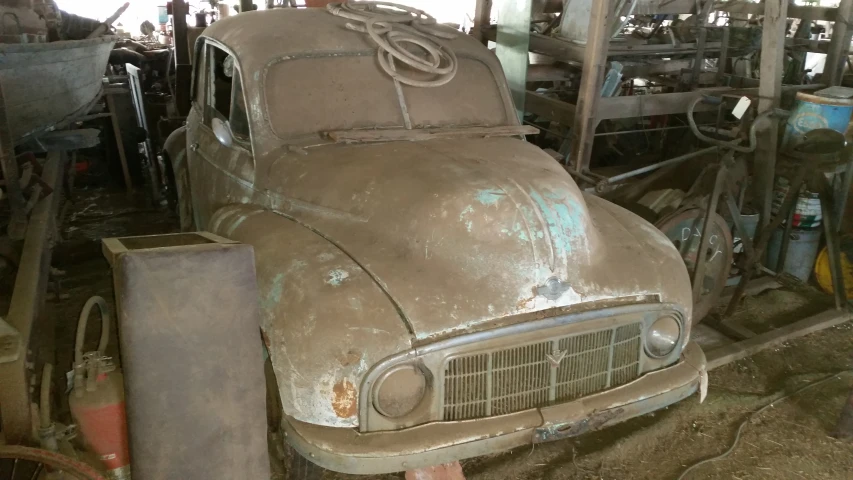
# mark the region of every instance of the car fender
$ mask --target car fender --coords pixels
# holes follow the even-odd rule
[[[192,198],[187,158],[187,126],[181,126],[169,135],[164,144],[167,161],[167,168],[171,173],[169,188],[175,189],[170,199],[173,203],[180,220],[181,231],[189,231],[196,230],[195,226],[192,203]]]
[[[357,262],[320,233],[278,213],[255,206],[242,204],[222,207],[212,217],[209,228],[213,233],[254,246],[259,294],[261,333],[271,359],[285,414],[304,422],[334,427],[358,427],[358,406],[360,398],[362,380],[372,366],[389,356],[411,348],[412,336],[388,295]]]

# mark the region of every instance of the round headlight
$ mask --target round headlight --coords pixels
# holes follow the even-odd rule
[[[427,389],[427,379],[421,370],[411,365],[394,367],[379,378],[374,389],[374,405],[377,411],[384,416],[392,418],[402,417],[412,412],[420,404],[424,397]]]
[[[673,317],[668,315],[660,318],[654,322],[647,332],[646,339],[646,350],[649,355],[657,358],[664,357],[672,353],[678,343],[681,333],[681,328],[679,322]]]

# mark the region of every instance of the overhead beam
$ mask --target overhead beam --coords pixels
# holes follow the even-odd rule
[[[569,126],[574,124],[577,107],[573,104],[556,99],[531,91],[527,91],[526,98],[526,112],[534,114],[542,118],[559,123],[565,126]]]

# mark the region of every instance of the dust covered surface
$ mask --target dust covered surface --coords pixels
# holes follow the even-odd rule
[[[463,461],[464,473],[469,480],[526,479],[673,480],[690,464],[725,451],[731,443],[738,425],[753,411],[768,403],[774,395],[795,389],[831,373],[853,368],[853,326],[846,324],[789,343],[710,372],[709,398],[700,406],[697,395],[664,410],[580,438],[536,445],[500,454]],[[853,442],[838,441],[829,436],[853,383],[853,373],[844,375],[778,404],[749,423],[735,452],[727,458],[698,468],[687,479],[831,479],[848,480],[853,478]],[[176,220],[164,210],[146,207],[138,200],[128,200],[123,193],[98,190],[81,192],[68,215],[63,232],[64,242],[57,247],[54,266],[67,272],[60,287],[61,298],[48,301],[48,313],[56,319],[58,379],[70,368],[77,316],[84,302],[92,295],[102,295],[113,305],[112,280],[109,267],[101,254],[100,238],[175,232]],[[759,333],[828,308],[827,297],[808,288],[769,292],[746,300],[735,318]],[[325,479],[402,480],[402,474],[355,477],[327,472]],[[89,321],[89,343],[97,343],[99,322]],[[113,333],[109,352],[115,355],[117,343]],[[283,478],[280,466],[274,465],[274,478]],[[60,415],[68,408],[60,405]]]

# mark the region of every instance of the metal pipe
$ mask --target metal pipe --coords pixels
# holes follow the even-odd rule
[[[712,146],[667,160],[618,175],[602,180],[606,184],[612,184],[617,183],[623,180],[662,168],[680,163],[690,159],[694,158],[717,151],[720,148],[716,146]]]

